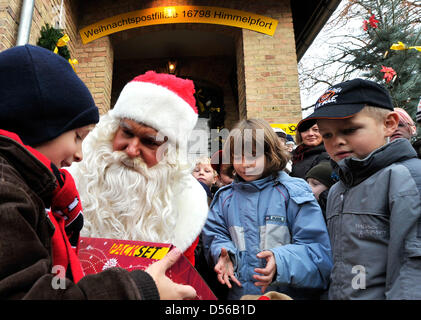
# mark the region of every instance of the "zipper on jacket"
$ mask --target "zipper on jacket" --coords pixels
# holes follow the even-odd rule
[[[343,226],[344,205],[344,196],[347,191],[347,189],[340,194],[341,207],[340,216],[339,236],[340,234],[340,256],[341,266],[340,275],[342,275],[342,278],[339,284],[340,284],[339,289],[341,298],[339,299],[345,299],[343,282],[344,283],[343,275],[345,275],[345,269],[344,267],[345,265],[343,257],[344,248],[343,247],[344,242],[343,239],[343,232],[342,234]]]

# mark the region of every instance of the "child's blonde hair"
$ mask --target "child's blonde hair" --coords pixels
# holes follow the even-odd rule
[[[203,156],[196,159],[195,166],[200,165],[198,164],[210,165],[212,169],[214,176],[215,177],[219,176],[218,175],[217,171],[213,169],[213,167],[211,165],[211,158],[204,156]]]
[[[240,156],[233,153],[238,150],[241,143],[241,155],[244,155],[245,150],[251,150],[254,157],[256,154],[257,150],[262,150],[265,157],[265,166],[262,177],[268,176],[270,174],[276,177],[278,172],[284,169],[290,157],[289,153],[286,150],[280,143],[278,137],[268,122],[262,119],[250,119],[246,120],[240,120],[231,131],[224,145],[223,152],[223,163],[229,163],[229,165],[225,168],[224,173],[228,175],[234,171],[233,162],[234,158]],[[245,138],[245,130],[251,130],[251,141],[247,141]],[[263,140],[258,138],[257,130],[263,130]]]
[[[366,105],[360,112],[361,112],[370,117],[376,120],[376,121],[383,122],[386,118],[389,113],[393,111],[386,109],[378,107]]]

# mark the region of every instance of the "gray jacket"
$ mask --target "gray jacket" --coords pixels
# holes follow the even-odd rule
[[[332,247],[334,263],[329,291],[329,299],[421,299],[421,161],[408,141],[404,139],[398,139],[374,151],[364,159],[345,159],[339,162],[338,166],[340,181],[333,186],[329,193],[327,207],[327,223]]]

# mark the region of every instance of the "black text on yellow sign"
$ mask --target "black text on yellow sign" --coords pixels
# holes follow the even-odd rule
[[[272,122],[271,127],[275,128],[279,128],[285,131],[286,134],[295,135],[296,133],[296,123],[285,123],[281,124],[277,123],[275,124],[273,123]]]
[[[173,6],[171,7],[159,7],[129,12],[108,18],[86,27],[80,30],[82,41],[85,44],[104,36],[128,29],[159,24],[186,23],[201,23],[225,25],[247,29],[273,36],[277,26],[278,20],[252,13],[233,9],[204,6]]]
[[[119,255],[138,257],[143,258],[160,260],[167,254],[170,248],[168,247],[147,246],[119,243],[114,243],[111,247],[109,251],[110,254]]]

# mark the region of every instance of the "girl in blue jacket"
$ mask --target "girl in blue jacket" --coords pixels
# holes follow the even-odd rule
[[[296,299],[314,297],[327,287],[332,264],[331,247],[326,227],[321,210],[308,185],[303,179],[291,177],[283,171],[288,160],[288,154],[281,146],[276,134],[266,121],[259,119],[241,120],[230,134],[224,146],[223,155],[223,163],[229,163],[227,170],[235,170],[236,177],[233,183],[218,190],[211,204],[208,218],[203,231],[203,240],[205,255],[209,263],[213,264],[219,282],[230,287],[229,299],[238,299],[247,294],[261,294],[268,291],[276,291],[284,293]]]

